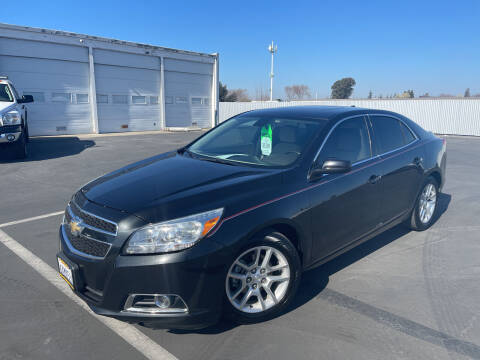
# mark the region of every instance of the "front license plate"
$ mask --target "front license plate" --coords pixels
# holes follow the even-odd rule
[[[58,264],[60,276],[64,279],[71,288],[74,289],[73,273],[71,268],[67,265],[65,261],[58,257],[57,260],[58,260]]]

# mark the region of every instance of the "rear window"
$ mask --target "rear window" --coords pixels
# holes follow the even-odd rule
[[[370,116],[374,130],[377,150],[377,154],[382,154],[399,148],[409,143],[405,138],[404,131],[402,128],[403,124],[398,120],[394,118],[386,116]],[[411,138],[413,136],[410,132]]]
[[[0,84],[0,101],[3,102],[13,102],[13,97],[10,89],[7,84]]]
[[[400,122],[402,130],[404,137],[405,143],[408,144],[416,140],[416,138],[414,134],[412,132],[404,123]]]

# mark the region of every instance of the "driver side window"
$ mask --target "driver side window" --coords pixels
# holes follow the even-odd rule
[[[352,118],[342,122],[335,128],[328,138],[323,147],[317,160],[318,165],[322,164],[327,160],[332,159],[349,161],[353,164],[356,162],[370,158],[372,156],[368,129],[365,120],[363,116]]]

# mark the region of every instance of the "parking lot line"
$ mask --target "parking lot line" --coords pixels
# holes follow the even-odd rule
[[[59,212],[54,212],[47,214],[42,215],[34,217],[32,217],[20,220],[13,221],[1,224],[0,223],[0,228],[19,224],[32,221],[38,220],[54,216],[57,216],[64,213],[64,211],[57,211]]]
[[[176,358],[166,350],[140,331],[134,326],[114,319],[101,316],[96,314],[79,298],[73,293],[65,281],[62,280],[56,271],[41,259],[4,232],[0,229],[0,242],[20,258],[64,294],[85,310],[89,314],[96,318],[118,335],[148,359],[155,360],[175,360]],[[30,218],[32,219],[45,218],[44,217]],[[8,226],[4,224],[0,226]]]

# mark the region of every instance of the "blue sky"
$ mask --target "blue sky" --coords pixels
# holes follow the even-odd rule
[[[230,88],[246,88],[252,96],[262,87],[266,92],[269,87],[268,73],[270,60],[267,46],[273,40],[278,43],[275,71],[274,97],[283,97],[285,85],[305,84],[320,97],[329,97],[331,84],[339,78],[351,76],[358,82],[353,97],[366,97],[370,89],[376,94],[388,95],[412,88],[417,96],[426,92],[432,94],[449,93],[454,95],[462,94],[468,86],[473,94],[480,93],[480,0],[394,1],[328,1],[230,1],[101,1],[64,1],[50,0],[46,1],[11,1],[1,3],[0,22],[70,31],[196,51],[220,53],[220,79]]]

